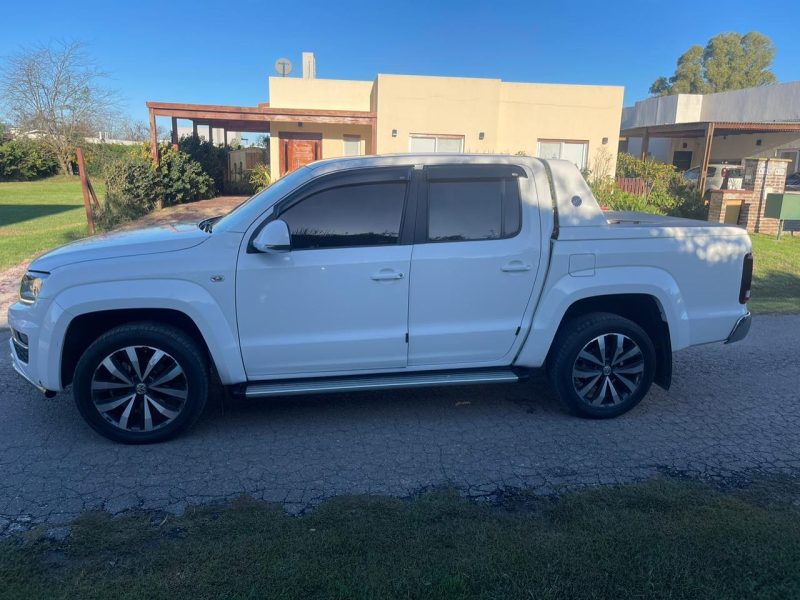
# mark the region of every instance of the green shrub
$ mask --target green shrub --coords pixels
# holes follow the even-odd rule
[[[104,172],[107,166],[121,159],[131,157],[139,156],[139,145],[131,145],[112,143],[94,143],[86,144],[83,148],[87,173],[92,177],[105,177]]]
[[[104,166],[103,170],[106,186],[106,196],[96,216],[96,222],[101,229],[108,230],[128,221],[144,216],[158,205],[169,206],[214,197],[214,180],[203,171],[199,163],[191,159],[187,154],[165,145],[161,146],[161,160],[158,167],[154,166],[149,155],[149,150],[145,145],[130,146],[128,151]]]
[[[213,179],[214,191],[217,194],[222,193],[225,188],[225,176],[228,166],[228,149],[223,147],[217,146],[205,140],[195,136],[183,136],[179,143],[179,150],[187,154],[192,159],[200,164],[203,171]]]
[[[0,180],[26,181],[49,176],[57,173],[59,168],[58,161],[54,153],[41,142],[34,139],[16,138],[0,143]]]
[[[654,214],[665,214],[660,208],[648,203],[644,197],[633,194],[616,189],[609,190],[595,191],[593,189],[594,194],[602,208],[617,211],[627,211],[642,212]]]
[[[166,148],[162,153],[158,171],[161,181],[163,206],[175,205],[213,197],[215,193],[214,179],[205,172],[200,163],[194,160],[187,154],[181,151],[176,151],[171,148]]]
[[[271,174],[268,166],[263,164],[257,164],[247,172],[247,177],[255,193],[264,189],[272,183]]]
[[[594,194],[602,206],[614,210],[633,211],[705,220],[707,213],[707,208],[700,194],[686,182],[673,165],[661,163],[649,157],[641,159],[625,153],[620,153],[617,158],[616,178],[641,178],[646,182],[648,191],[640,196],[622,191],[616,184],[615,180],[609,177],[601,178],[587,178]]]
[[[153,209],[162,194],[161,176],[148,159],[125,157],[110,163],[105,167],[106,196],[96,217],[97,226],[103,230],[109,230],[125,222],[142,217]]]

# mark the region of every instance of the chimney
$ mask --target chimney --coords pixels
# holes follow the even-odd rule
[[[302,52],[302,73],[303,79],[316,79],[316,64],[315,57],[313,52]]]

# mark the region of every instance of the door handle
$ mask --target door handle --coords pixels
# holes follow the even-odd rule
[[[501,267],[502,272],[519,272],[528,271],[532,269],[532,265],[518,260],[513,260]]]
[[[404,278],[404,274],[400,272],[389,269],[385,269],[371,275],[371,279],[375,281],[382,281],[399,280]]]

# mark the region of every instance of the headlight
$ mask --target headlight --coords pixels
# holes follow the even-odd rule
[[[20,299],[22,303],[30,304],[34,303],[40,292],[43,282],[48,276],[48,274],[43,272],[28,272],[23,276],[20,287]]]

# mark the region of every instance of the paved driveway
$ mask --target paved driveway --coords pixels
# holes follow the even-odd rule
[[[567,416],[541,382],[516,385],[291,398],[225,407],[212,407],[188,435],[169,443],[144,447],[119,446],[95,435],[80,419],[68,394],[47,401],[13,374],[4,349],[0,361],[0,534],[39,522],[62,522],[85,510],[103,508],[115,513],[134,507],[180,511],[187,505],[247,495],[283,503],[289,511],[300,510],[328,497],[344,494],[387,494],[405,496],[430,486],[453,485],[472,496],[489,496],[503,489],[526,488],[543,494],[577,486],[628,482],[666,471],[709,478],[747,477],[755,473],[800,473],[800,316],[757,316],[749,339],[731,346],[711,345],[676,354],[674,386],[668,394],[656,388],[635,411],[613,421],[587,421]]]

